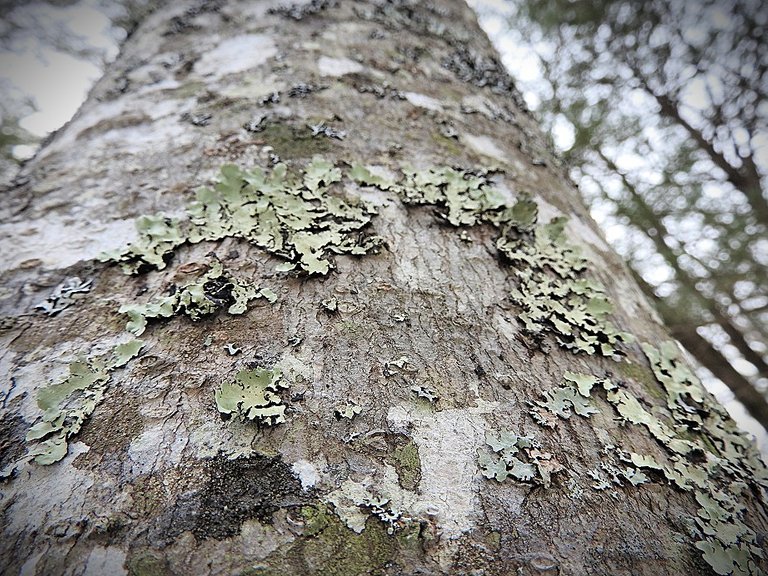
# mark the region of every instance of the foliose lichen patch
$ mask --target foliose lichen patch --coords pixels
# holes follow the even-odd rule
[[[764,500],[768,491],[768,472],[753,444],[736,426],[719,405],[706,395],[701,384],[682,360],[677,345],[673,342],[664,342],[658,348],[646,343],[643,348],[657,379],[664,387],[667,394],[667,404],[673,415],[676,428],[688,433],[692,438],[693,448],[705,461],[703,466],[693,466],[678,456],[672,458],[679,464],[674,472],[667,474],[668,479],[683,489],[692,490],[700,507],[696,522],[701,531],[700,538],[694,545],[703,553],[704,558],[718,574],[749,575],[762,573],[756,562],[764,557],[764,551],[755,533],[744,521],[745,508],[737,500],[738,496],[750,489],[760,491]]]
[[[520,436],[509,431],[502,430],[496,433],[486,433],[485,444],[490,450],[485,449],[480,451],[478,462],[482,473],[486,478],[502,482],[509,477],[525,482],[536,482],[549,488],[551,482],[551,474],[565,470],[551,453],[542,451],[537,440],[531,436]]]
[[[122,250],[103,255],[102,260],[120,262],[127,273],[136,273],[142,265],[162,269],[175,249],[184,244],[221,240],[225,238],[241,238],[287,261],[281,270],[298,269],[310,274],[325,275],[332,267],[331,254],[366,254],[378,249],[382,239],[363,233],[375,211],[365,203],[346,200],[330,193],[331,186],[342,179],[341,169],[316,156],[299,175],[290,174],[286,165],[278,164],[268,174],[259,168],[244,171],[232,165],[223,166],[218,181],[213,188],[204,187],[198,190],[195,201],[189,206],[186,220],[173,220],[162,215],[144,216],[137,220],[138,240]]]
[[[386,527],[389,534],[402,529],[426,512],[416,493],[401,487],[398,475],[394,467],[385,464],[382,476],[374,480],[372,476],[365,477],[360,482],[349,479],[345,480],[339,489],[333,491],[324,497],[325,502],[333,505],[334,511],[347,526],[355,532],[360,533],[366,528],[367,518],[372,515],[380,520]]]
[[[628,483],[634,486],[651,481],[645,470],[662,476],[673,486],[692,495],[699,507],[695,522],[695,545],[717,574],[750,575],[761,574],[757,562],[764,557],[758,536],[745,522],[745,509],[738,501],[739,496],[750,490],[765,495],[768,488],[768,473],[753,445],[746,436],[739,432],[722,408],[707,395],[701,384],[685,364],[675,343],[665,341],[658,348],[645,342],[642,346],[657,380],[663,386],[669,415],[665,420],[647,410],[629,390],[609,379],[584,374],[566,373],[566,384],[545,394],[547,400],[535,403],[531,414],[543,426],[553,425],[544,412],[566,418],[572,411],[586,417],[598,412],[594,390],[604,390],[606,400],[624,422],[643,427],[667,452],[666,460],[607,445],[604,454],[613,453],[619,463],[602,461],[587,472],[595,490],[605,490]],[[495,460],[487,465],[489,474],[497,469],[506,474]],[[576,405],[589,400],[589,410],[577,410]],[[508,449],[501,439],[495,446]],[[577,403],[571,403],[571,398],[578,398]]]
[[[668,452],[665,460],[609,446],[614,462],[602,462],[587,472],[595,490],[649,482],[649,470],[693,496],[698,505],[696,546],[718,574],[756,574],[762,553],[756,533],[745,524],[745,510],[735,497],[743,491],[768,488],[768,476],[750,444],[702,390],[700,384],[680,360],[674,344],[666,343],[658,347],[642,346],[664,391],[669,417],[662,420],[619,383],[589,375],[566,373],[564,383],[531,403],[531,413],[541,425],[553,427],[574,413],[585,418],[599,412],[596,389],[626,423],[642,426]],[[316,157],[301,171],[291,174],[283,163],[268,171],[224,166],[214,188],[200,188],[185,217],[178,220],[159,215],[142,217],[137,221],[138,241],[103,258],[120,263],[129,274],[148,268],[162,269],[180,245],[240,237],[285,261],[276,271],[294,270],[309,275],[326,275],[333,267],[332,254],[362,255],[377,251],[383,240],[365,233],[376,211],[369,204],[343,198],[336,189],[344,174],[336,165]],[[526,333],[538,339],[550,333],[561,346],[574,352],[616,356],[630,339],[607,319],[613,309],[601,285],[585,276],[588,260],[566,239],[564,217],[539,225],[537,204],[523,195],[512,204],[494,187],[490,172],[443,167],[423,170],[403,169],[399,180],[386,179],[357,164],[346,175],[358,184],[396,193],[406,205],[433,207],[437,218],[450,227],[464,227],[487,223],[497,231],[496,247],[515,281],[508,297],[522,310],[518,318]],[[73,363],[68,379],[42,390],[37,402],[45,415],[29,432],[28,439],[36,443],[27,457],[43,464],[57,461],[67,453],[67,441],[78,432],[105,392],[112,372],[138,354],[142,343],[135,341],[116,349],[112,359]],[[373,475],[358,482],[349,479],[324,499],[348,528],[359,535],[374,515],[390,534],[403,530],[413,521],[432,513],[416,494],[421,466],[418,446],[412,443],[395,455],[398,471],[386,464],[383,479],[374,487]],[[182,312],[194,320],[223,308],[236,315],[244,312],[250,299],[261,297],[274,301],[274,292],[231,277],[216,260],[204,276],[144,305],[128,304],[119,309],[130,317],[128,329],[140,335],[149,318],[165,318]],[[566,468],[532,438],[505,431],[488,434],[478,459],[483,475],[501,482],[509,478],[550,487],[553,475]],[[285,407],[279,394],[284,385],[279,370],[243,369],[214,393],[219,413],[270,426],[285,421]],[[413,372],[414,367],[406,355],[383,364],[385,378]],[[354,418],[360,407],[351,404],[339,410],[339,417]],[[432,390],[414,388],[415,393],[431,402],[437,401]],[[329,302],[324,308],[333,313],[339,304]]]
[[[26,440],[32,444],[27,453],[21,460],[9,465],[0,473],[0,477],[9,477],[21,463],[33,460],[38,464],[47,465],[57,462],[66,456],[68,449],[68,441],[81,430],[82,426],[102,400],[114,370],[122,367],[139,354],[144,342],[139,340],[132,340],[115,347],[110,355],[72,362],[69,366],[69,375],[61,382],[41,388],[37,396],[37,405],[43,412],[41,419],[28,430]]]
[[[270,288],[260,288],[245,280],[236,278],[229,274],[225,274],[222,264],[218,260],[214,260],[208,272],[198,279],[179,287],[174,287],[172,294],[156,297],[145,304],[130,303],[120,307],[119,312],[127,315],[130,319],[125,328],[138,336],[145,331],[148,319],[168,318],[182,313],[194,321],[214,313],[222,308],[226,308],[229,314],[243,314],[247,309],[248,302],[253,299],[264,298],[271,302],[276,302],[277,296]]]
[[[224,383],[215,393],[215,402],[220,413],[227,417],[234,415],[245,421],[250,421],[269,426],[285,422],[285,407],[279,394],[281,389],[288,388],[279,369],[255,368],[257,369],[245,369],[238,372],[234,382]]]
[[[554,427],[553,420],[547,417],[545,411],[564,419],[569,419],[572,413],[587,417],[598,412],[589,400],[591,388],[597,382],[596,378],[585,375],[581,375],[566,371],[564,378],[567,380],[566,385],[543,392],[544,400],[533,402],[530,413],[537,422],[543,426]]]

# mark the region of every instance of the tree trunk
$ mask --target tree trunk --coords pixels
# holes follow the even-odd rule
[[[765,469],[749,443],[690,373],[623,264],[604,242],[573,187],[555,163],[467,6],[457,0],[437,3],[315,0],[298,6],[221,0],[175,2],[145,19],[74,119],[51,139],[5,196],[2,230],[3,390],[0,444],[3,574],[754,574],[766,569]]]

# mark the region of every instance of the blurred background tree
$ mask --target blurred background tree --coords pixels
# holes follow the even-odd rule
[[[6,184],[14,178],[20,164],[33,155],[42,140],[69,120],[84,100],[89,89],[102,74],[105,66],[117,56],[120,42],[129,34],[144,11],[150,8],[151,0],[0,0],[0,128],[0,184]]]
[[[510,0],[489,4],[497,20],[501,12],[510,25],[504,27],[488,18],[489,3],[479,3],[491,32],[507,56],[504,61],[521,80],[531,106],[537,110],[569,170],[613,245],[626,257],[646,292],[655,300],[663,319],[698,362],[729,387],[735,396],[764,428],[768,426],[768,283],[768,201],[766,197],[766,172],[768,168],[768,11],[761,0],[701,0],[693,3],[682,0]]]

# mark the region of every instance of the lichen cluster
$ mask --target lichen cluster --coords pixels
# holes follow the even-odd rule
[[[492,451],[484,450],[480,452],[478,461],[481,471],[486,478],[503,482],[506,478],[511,477],[524,482],[536,482],[542,484],[546,487],[550,487],[552,474],[564,470],[560,464],[551,453],[542,451],[538,442],[532,436],[520,436],[508,431],[501,431],[497,433],[487,433],[485,439],[486,446]]]
[[[66,456],[68,449],[68,441],[79,432],[82,426],[102,400],[114,370],[122,367],[139,354],[144,342],[139,340],[133,340],[116,346],[110,354],[85,360],[72,362],[69,366],[69,374],[63,381],[43,388],[37,394],[37,405],[44,412],[39,421],[30,428],[26,436],[27,441],[32,443],[25,457],[20,462],[15,462],[0,473],[0,477],[7,477],[24,461],[34,460],[38,464],[47,465],[57,462]]]
[[[666,459],[609,446],[605,451],[615,453],[620,465],[604,461],[587,473],[596,482],[591,486],[597,490],[605,490],[627,481],[634,486],[650,480],[641,470],[650,470],[661,475],[678,489],[691,493],[700,507],[695,519],[697,530],[695,545],[718,574],[748,575],[758,573],[757,560],[763,557],[755,532],[745,524],[744,510],[736,498],[751,486],[759,491],[768,488],[768,474],[753,446],[721,409],[707,397],[702,386],[681,359],[676,344],[664,341],[658,348],[646,343],[642,346],[657,379],[664,389],[669,415],[664,420],[645,409],[638,399],[623,387],[609,379],[584,374],[566,373],[564,386],[544,393],[545,401],[538,401],[533,405],[532,414],[541,425],[553,426],[553,420],[547,418],[547,412],[562,418],[570,417],[571,411],[586,417],[598,412],[593,391],[603,389],[606,400],[624,422],[646,428],[649,433],[666,451]]]
[[[245,421],[249,421],[268,426],[274,425],[285,421],[285,407],[279,394],[280,390],[287,387],[280,370],[276,369],[270,370],[263,368],[245,369],[238,372],[234,382],[224,383],[215,393],[215,402],[220,413],[228,417],[235,415]]]
[[[277,296],[270,288],[259,288],[247,281],[226,275],[219,260],[214,260],[208,272],[198,279],[174,288],[171,294],[156,297],[145,304],[132,303],[121,306],[119,312],[130,317],[125,329],[139,336],[145,331],[148,319],[167,318],[180,314],[184,314],[194,321],[214,313],[226,307],[229,314],[241,314],[245,312],[249,301],[256,298],[264,298],[271,302],[276,302]]]
[[[244,171],[232,165],[223,166],[218,181],[213,188],[204,187],[198,190],[196,199],[188,209],[186,220],[175,220],[162,215],[144,216],[137,220],[138,240],[121,250],[103,255],[102,260],[120,262],[126,272],[135,273],[144,265],[162,270],[171,254],[182,244],[221,240],[225,238],[241,238],[287,261],[280,269],[285,271],[297,268],[309,274],[325,275],[332,267],[331,254],[366,254],[376,250],[381,244],[381,238],[365,235],[363,231],[376,211],[366,204],[347,200],[330,193],[331,186],[341,180],[341,171],[332,164],[316,157],[304,170],[301,178],[289,173],[286,165],[278,164],[268,174],[258,168]]]
[[[529,412],[540,425],[555,428],[561,419],[597,415],[600,397],[627,423],[643,427],[666,451],[666,460],[607,445],[603,456],[612,455],[587,471],[595,490],[647,483],[650,469],[681,490],[691,493],[698,505],[696,546],[718,574],[755,574],[762,552],[735,496],[757,485],[767,489],[768,476],[749,442],[703,391],[700,384],[680,359],[674,343],[664,343],[658,348],[644,343],[643,349],[666,396],[667,416],[651,412],[619,381],[566,371],[563,384],[529,402]],[[607,320],[612,308],[601,285],[585,276],[588,260],[566,239],[564,217],[540,225],[537,204],[524,195],[512,203],[493,185],[493,173],[444,167],[424,170],[403,169],[398,181],[391,181],[357,164],[346,173],[351,181],[397,194],[407,206],[433,206],[437,219],[456,228],[487,224],[497,230],[496,249],[513,277],[508,298],[518,306],[522,330],[539,342],[547,333],[571,352],[616,357],[631,339]],[[333,268],[332,254],[364,255],[376,251],[383,241],[364,232],[376,212],[367,204],[340,196],[341,169],[317,156],[299,173],[292,175],[282,163],[267,171],[224,166],[214,188],[200,188],[184,219],[176,220],[159,215],[138,218],[139,240],[103,259],[120,263],[129,274],[148,268],[162,269],[181,245],[238,237],[284,260],[275,270],[323,276]],[[44,417],[29,431],[28,440],[35,443],[26,458],[45,465],[66,456],[68,440],[77,433],[103,397],[113,370],[123,366],[140,352],[142,342],[134,341],[116,348],[111,358],[72,363],[67,379],[39,391],[38,402]],[[347,527],[360,534],[370,514],[380,519],[391,534],[409,524],[418,513],[414,491],[421,477],[417,446],[409,442],[407,451],[394,455],[399,471],[386,464],[383,479],[375,488],[373,476],[358,482],[349,479],[324,498]],[[184,314],[194,321],[224,308],[231,314],[244,314],[251,299],[262,297],[273,303],[277,294],[226,273],[217,259],[202,276],[144,304],[128,303],[119,309],[130,318],[126,328],[138,336],[145,330],[148,319]],[[482,474],[501,483],[509,478],[550,487],[553,474],[566,470],[552,453],[543,451],[535,438],[502,431],[488,434],[478,461]],[[246,368],[215,391],[216,408],[224,416],[268,426],[284,422],[286,408],[279,394],[286,386],[279,369]],[[383,375],[388,378],[416,371],[407,355],[383,363]],[[363,410],[351,401],[336,408],[336,418],[352,420]],[[433,404],[438,397],[427,387],[412,386],[413,393]],[[339,313],[336,298],[320,303],[326,313]]]
[[[497,247],[512,264],[518,279],[518,286],[511,292],[511,299],[524,310],[518,317],[527,332],[536,336],[552,332],[561,346],[572,351],[590,354],[598,353],[609,357],[622,354],[619,344],[631,342],[632,338],[629,334],[619,331],[607,318],[614,309],[598,282],[582,277],[586,267],[586,261],[576,248],[568,242],[564,233],[565,219],[557,218],[534,229],[532,241],[519,237],[502,236],[497,243]]]
[[[598,412],[589,399],[592,386],[594,382],[587,376],[566,371],[564,377],[567,383],[563,386],[543,392],[544,400],[535,401],[530,412],[536,421],[543,426],[554,427],[554,421],[546,415],[545,411],[564,419],[569,419],[572,413],[582,416],[587,417]]]
[[[693,438],[691,450],[705,459],[704,465],[696,466],[685,461],[680,457],[671,457],[681,465],[676,466],[684,480],[691,480],[687,487],[675,472],[664,474],[681,489],[692,490],[700,507],[696,521],[701,531],[701,539],[694,544],[718,574],[739,576],[759,573],[757,558],[765,558],[755,532],[745,524],[744,517],[746,510],[737,500],[738,496],[752,489],[762,490],[764,498],[768,489],[768,473],[751,441],[739,431],[721,407],[706,396],[700,383],[681,359],[677,346],[672,342],[665,342],[658,348],[644,343],[643,348],[657,379],[665,387],[668,407],[672,413],[676,429],[689,434]],[[678,451],[673,445],[667,444],[671,451]]]
[[[360,533],[365,529],[369,515],[376,517],[386,526],[387,532],[391,534],[406,527],[414,520],[412,513],[417,507],[418,496],[415,492],[401,488],[398,474],[395,468],[385,464],[382,476],[374,482],[373,476],[368,476],[359,481],[348,479],[343,482],[340,488],[329,493],[323,498],[327,503],[332,504],[337,515],[353,532]]]

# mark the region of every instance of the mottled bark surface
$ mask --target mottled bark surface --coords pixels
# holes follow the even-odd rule
[[[592,394],[597,414],[560,418],[549,413],[555,428],[542,427],[531,416],[531,403],[563,385],[566,370],[611,379],[661,421],[677,425],[639,343],[658,343],[668,337],[616,255],[608,249],[573,188],[544,146],[534,120],[524,112],[469,9],[462,2],[314,2],[292,10],[270,11],[278,2],[175,2],[142,22],[81,110],[28,165],[23,181],[4,193],[2,225],[2,420],[0,426],[0,469],[24,459],[27,430],[40,418],[37,391],[64,379],[71,361],[104,353],[127,339],[121,305],[140,302],[184,283],[209,263],[212,250],[228,269],[276,292],[278,301],[255,300],[244,315],[216,314],[194,322],[183,315],[148,324],[141,355],[113,372],[101,401],[69,444],[66,458],[47,466],[23,461],[0,486],[3,574],[709,574],[713,569],[693,543],[701,538],[701,501],[656,471],[640,486],[610,476],[618,450],[666,459],[669,450],[643,426],[624,424],[601,390]],[[486,225],[456,229],[436,220],[433,206],[405,206],[395,193],[343,181],[336,192],[367,201],[379,209],[369,229],[387,243],[379,254],[334,257],[336,268],[324,277],[274,271],[281,260],[237,238],[180,247],[166,269],[132,276],[94,259],[103,251],[122,248],[135,237],[133,220],[144,213],[183,216],[197,186],[211,183],[226,162],[245,168],[275,164],[274,155],[298,172],[317,154],[343,167],[359,163],[393,176],[403,167],[497,168],[493,182],[509,202],[529,192],[539,206],[540,222],[561,214],[570,218],[565,235],[588,254],[586,277],[602,282],[615,308],[610,321],[636,337],[621,361],[563,350],[550,335],[539,341],[524,332],[509,291],[517,282],[514,268],[500,258],[495,242],[499,232]],[[213,393],[241,369],[280,367],[288,382],[285,423],[262,427],[220,417]],[[487,479],[477,464],[488,433],[502,430],[536,437],[540,452],[561,466],[547,482]],[[746,507],[741,519],[763,547],[768,524],[759,485],[746,481],[741,494],[715,473],[708,478]],[[33,308],[73,275],[94,283],[60,314],[48,316]],[[680,434],[711,448],[686,454],[685,463],[695,468],[720,457],[731,447],[707,431]],[[369,494],[344,512],[337,489]],[[362,409],[350,419],[338,414],[352,403]],[[439,397],[433,402],[413,392],[418,385]],[[734,448],[733,466],[738,468],[745,453]],[[322,123],[332,131],[313,135],[312,127]],[[609,479],[604,490],[593,474]]]

